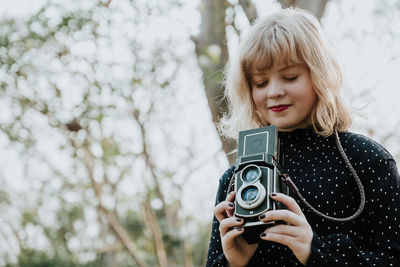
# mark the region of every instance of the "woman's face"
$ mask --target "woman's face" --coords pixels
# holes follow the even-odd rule
[[[309,124],[309,117],[316,103],[317,99],[316,93],[313,87],[309,69],[305,64],[291,64],[287,65],[281,64],[275,64],[272,69],[264,72],[253,71],[251,77],[252,97],[257,111],[261,114],[262,120],[267,122],[271,125],[275,125],[280,131],[291,131],[300,128],[306,128]]]

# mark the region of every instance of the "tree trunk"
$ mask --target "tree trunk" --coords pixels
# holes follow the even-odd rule
[[[297,7],[311,11],[319,20],[321,19],[324,13],[326,5],[328,1],[329,0],[278,0],[282,7],[296,6]]]
[[[202,23],[200,35],[193,38],[196,48],[196,53],[200,67],[203,73],[202,77],[214,125],[216,126],[220,119],[223,111],[227,109],[226,101],[223,100],[223,90],[221,82],[223,75],[224,67],[228,59],[228,49],[226,43],[226,25],[225,18],[226,10],[230,5],[226,0],[204,0],[200,7]],[[231,163],[235,160],[233,156],[228,154],[236,148],[236,142],[228,142],[221,137],[222,148]]]
[[[258,17],[256,8],[252,0],[239,0],[239,3],[243,10],[246,16],[251,23]]]

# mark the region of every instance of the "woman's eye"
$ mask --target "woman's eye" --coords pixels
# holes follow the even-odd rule
[[[257,83],[256,82],[256,87],[259,88],[261,88],[267,85],[268,81],[263,81],[265,82]]]
[[[294,75],[296,76],[292,76],[284,77],[284,80],[289,81],[295,81],[298,77],[298,75]]]

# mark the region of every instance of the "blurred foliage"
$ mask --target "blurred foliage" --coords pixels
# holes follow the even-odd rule
[[[11,264],[11,263],[4,265],[7,267],[55,267],[53,266],[61,267],[68,267],[72,266],[83,267],[96,267],[107,266],[101,256],[97,259],[93,261],[82,264],[75,261],[70,255],[66,256],[54,255],[56,256],[49,256],[46,252],[38,251],[31,249],[27,249],[29,250],[24,250],[19,254],[18,259],[18,264]]]
[[[92,0],[83,5],[51,1],[29,18],[3,19],[0,24],[0,104],[6,111],[0,119],[0,137],[7,140],[9,149],[17,152],[25,185],[16,187],[11,183],[4,182],[5,188],[0,191],[0,206],[4,214],[14,214],[0,219],[1,234],[11,249],[0,251],[0,265],[13,266],[139,266],[141,261],[151,266],[162,265],[158,250],[165,250],[170,266],[182,266],[187,254],[192,255],[194,267],[203,264],[209,228],[202,225],[197,226],[199,230],[192,238],[193,231],[187,231],[185,223],[195,222],[183,213],[181,199],[185,179],[177,179],[176,165],[185,157],[176,153],[180,150],[192,151],[186,143],[178,142],[174,129],[165,125],[173,123],[177,116],[181,116],[176,96],[179,92],[177,82],[186,53],[175,51],[182,41],[172,36],[148,35],[152,21],[181,6],[180,1],[166,1],[160,5],[157,1],[116,1],[107,8],[103,2]],[[160,203],[151,212],[153,222],[145,219],[142,203],[155,199]],[[193,171],[191,162],[197,158],[185,158],[186,165],[181,167],[181,176],[189,177]],[[161,230],[163,247],[156,247],[157,228]],[[167,155],[170,160],[168,165],[159,163]],[[189,241],[191,250],[186,251],[184,243]],[[197,154],[194,150],[189,155]]]

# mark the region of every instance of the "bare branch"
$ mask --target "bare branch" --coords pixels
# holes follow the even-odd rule
[[[252,23],[256,18],[257,20],[258,15],[257,10],[254,4],[251,0],[239,0],[239,3],[247,17],[250,23]]]
[[[146,267],[148,266],[139,256],[137,252],[138,250],[137,248],[130,238],[128,234],[119,222],[117,218],[113,213],[106,209],[106,208],[102,207],[102,209],[112,229],[113,229],[117,236],[124,245],[126,247],[133,258],[140,267]]]
[[[191,242],[189,239],[185,239],[184,242],[184,261],[185,267],[193,267],[193,260],[192,256],[193,250]]]
[[[277,0],[281,5],[284,8],[291,7],[289,6],[294,6],[311,11],[319,20],[321,19],[324,13],[326,5],[328,1],[329,0]]]
[[[85,147],[80,147],[85,151],[85,155],[83,158],[83,163],[88,171],[88,175],[92,184],[98,203],[97,207],[99,211],[103,213],[105,216],[109,225],[116,235],[117,237],[127,249],[139,267],[146,267],[148,266],[140,257],[137,252],[138,250],[134,243],[132,241],[128,234],[118,220],[114,213],[113,213],[103,206],[101,199],[102,199],[102,183],[97,183],[94,178],[93,165],[93,156],[90,152],[87,146]],[[75,150],[79,149],[72,138],[70,141]]]
[[[96,252],[96,253],[101,254],[109,252],[115,252],[121,250],[122,247],[120,242],[118,241],[114,243],[113,243],[97,249]]]
[[[282,8],[288,8],[286,7],[296,6],[298,1],[299,0],[276,0],[281,4]]]
[[[168,260],[163,239],[163,235],[160,227],[158,223],[157,218],[152,209],[150,203],[149,198],[147,198],[143,204],[146,219],[146,225],[149,229],[153,236],[157,257],[161,267],[167,267],[168,265]]]
[[[153,180],[156,191],[156,192],[162,203],[162,209],[165,216],[169,225],[171,225],[173,221],[173,218],[168,210],[164,195],[161,189],[161,186],[157,178],[157,175],[155,170],[156,168],[154,162],[153,162],[149,153],[147,142],[146,133],[144,124],[140,121],[139,116],[140,113],[137,109],[132,112],[140,128],[142,140],[142,145],[143,149],[142,154],[144,158],[149,170]]]

